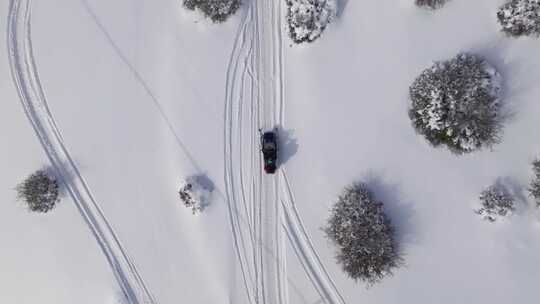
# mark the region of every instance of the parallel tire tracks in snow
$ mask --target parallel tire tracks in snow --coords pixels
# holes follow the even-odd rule
[[[252,219],[255,213],[248,209],[243,180],[238,181],[237,174],[234,170],[241,161],[238,157],[237,152],[241,129],[239,122],[242,118],[242,112],[238,113],[244,92],[245,77],[251,73],[248,69],[248,64],[250,40],[250,25],[253,17],[249,11],[245,11],[242,18],[234,43],[226,75],[226,84],[224,118],[224,157],[225,169],[224,173],[225,191],[233,237],[234,245],[238,259],[245,289],[249,303],[256,303],[255,276],[253,249],[255,241],[253,236]],[[243,156],[240,151],[239,156]]]
[[[234,242],[249,303],[289,304],[287,278],[285,240],[288,238],[308,277],[324,303],[331,304],[341,304],[345,303],[330,276],[322,264],[301,220],[293,198],[292,190],[283,163],[277,175],[269,176],[263,174],[262,157],[259,151],[259,135],[256,130],[260,128],[266,130],[284,126],[284,71],[282,27],[282,0],[254,0],[249,2],[241,21],[234,44],[227,71],[226,84],[224,136],[225,146],[224,150],[226,195]]]
[[[152,304],[156,302],[141,276],[137,268],[120,242],[113,228],[104,215],[98,203],[95,199],[88,185],[80,173],[65,144],[60,131],[50,110],[38,75],[33,53],[31,35],[31,0],[11,0],[9,8],[7,42],[11,73],[26,115],[30,122],[43,148],[53,167],[59,175],[66,188],[95,238],[104,254],[119,285],[128,303],[133,304]]]
[[[284,223],[289,238],[297,256],[301,262],[302,266],[312,283],[324,302],[330,304],[343,304],[345,303],[334,282],[325,268],[322,263],[304,226],[297,209],[291,186],[287,177],[285,168],[281,168],[280,175],[283,187],[283,198],[281,201],[286,211],[286,219]]]

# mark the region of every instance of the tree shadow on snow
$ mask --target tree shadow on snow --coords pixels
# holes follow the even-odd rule
[[[186,180],[191,181],[198,184],[199,185],[210,192],[213,192],[215,189],[215,185],[213,181],[206,174],[202,173],[198,174],[197,174],[189,176]]]
[[[338,18],[341,17],[345,9],[348,4],[349,0],[337,0],[337,8],[336,15]]]
[[[514,120],[518,112],[517,108],[520,107],[522,102],[525,102],[526,98],[530,91],[537,88],[537,79],[540,74],[538,66],[531,65],[524,62],[517,57],[508,56],[511,47],[514,43],[513,39],[506,37],[501,32],[500,36],[492,41],[484,42],[477,46],[471,48],[471,52],[482,56],[492,66],[498,71],[501,76],[502,81],[501,85],[500,98],[502,102],[502,115],[503,121],[508,120]]]
[[[419,240],[419,232],[415,223],[415,216],[416,212],[411,201],[406,200],[399,185],[387,181],[377,174],[369,173],[363,180],[364,182],[374,194],[375,198],[383,203],[385,212],[391,220],[396,232],[396,240],[401,251],[405,243],[417,243]]]
[[[518,215],[524,214],[526,212],[526,208],[528,203],[528,199],[525,193],[526,190],[521,183],[510,177],[500,177],[495,180],[494,185],[498,187],[502,187],[502,188],[507,190],[511,196],[515,199],[515,213]]]

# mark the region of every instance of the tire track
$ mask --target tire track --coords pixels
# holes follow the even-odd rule
[[[283,187],[283,195],[284,197],[281,201],[284,207],[286,218],[284,225],[289,239],[301,264],[310,280],[322,299],[327,304],[345,304],[344,300],[326,269],[320,259],[306,230],[296,206],[291,185],[288,180],[285,168],[281,169],[280,174]]]
[[[252,51],[251,32],[252,14],[249,7],[244,13],[235,39],[227,70],[226,78],[224,120],[224,158],[225,168],[224,177],[226,198],[236,254],[238,258],[246,295],[249,303],[257,303],[256,276],[254,246],[255,238],[252,225],[255,212],[247,206],[246,195],[246,188],[243,175],[242,153],[241,146],[238,153],[240,160],[240,177],[238,182],[234,169],[238,161],[235,157],[237,144],[241,144],[243,111],[243,101],[246,75],[251,77],[250,67],[248,59]]]
[[[116,279],[128,303],[139,304],[152,304],[157,303],[146,285],[134,263],[121,244],[114,230],[104,214],[74,162],[64,142],[59,128],[50,110],[38,75],[33,52],[31,36],[31,0],[11,0],[9,5],[7,43],[11,73],[26,115],[30,122],[51,164],[65,185],[76,206],[98,243],[107,260]]]

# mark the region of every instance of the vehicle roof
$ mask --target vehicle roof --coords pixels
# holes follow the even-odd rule
[[[263,135],[263,139],[268,140],[273,140],[275,138],[275,134],[272,132],[265,132]]]

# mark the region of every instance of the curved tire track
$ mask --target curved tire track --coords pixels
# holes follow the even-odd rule
[[[155,300],[139,273],[137,268],[121,244],[115,232],[103,213],[86,182],[80,173],[63,141],[62,135],[50,110],[38,75],[33,54],[31,35],[31,0],[11,0],[9,8],[7,42],[11,73],[26,115],[30,122],[51,164],[65,185],[67,190],[102,250],[128,303],[139,304],[156,304]]]
[[[281,168],[281,178],[283,186],[284,199],[280,202],[283,204],[286,216],[285,224],[288,237],[292,244],[296,254],[300,261],[307,275],[324,302],[328,304],[346,304],[338,290],[334,282],[325,268],[320,259],[306,230],[296,206],[291,186],[287,177],[285,168]]]

